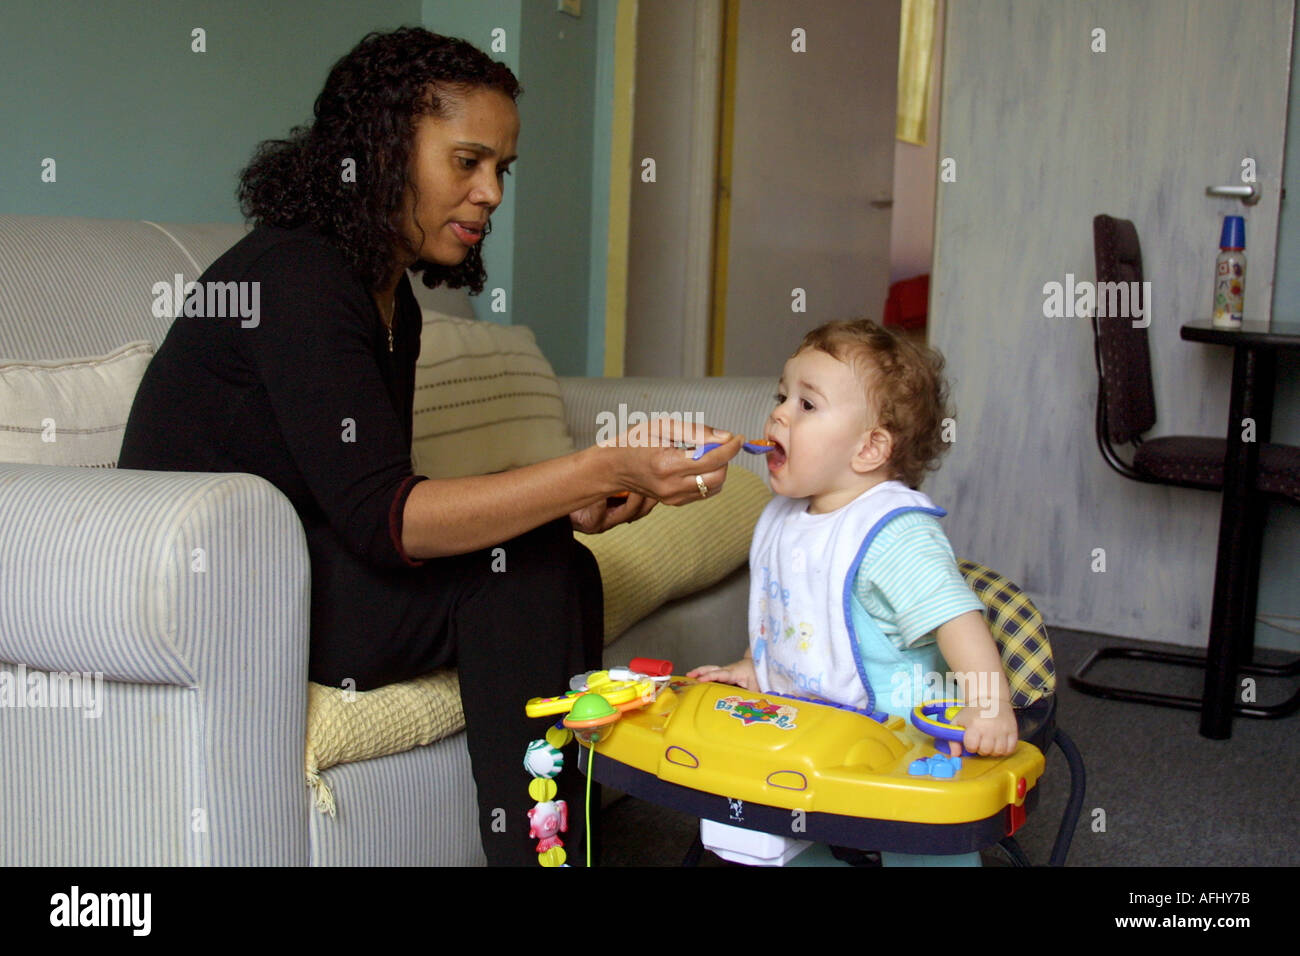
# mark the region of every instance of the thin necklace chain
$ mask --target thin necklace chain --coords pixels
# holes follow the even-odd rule
[[[390,354],[394,352],[394,339],[393,322],[395,314],[396,302],[395,292],[394,297],[387,316],[385,326],[386,324],[388,350]]]

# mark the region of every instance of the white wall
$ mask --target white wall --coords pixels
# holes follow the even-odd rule
[[[1159,418],[1154,433],[1225,435],[1230,365],[1228,350],[1181,341],[1181,324],[1208,315],[1220,216],[1245,207],[1204,196],[1205,186],[1239,177],[1242,156],[1255,157],[1266,200],[1248,210],[1247,318],[1267,317],[1288,87],[1292,0],[1226,4],[1211,0],[1041,2],[1037,0],[983,0],[948,5],[939,154],[957,158],[957,182],[939,185],[930,340],[947,355],[958,413],[957,439],[943,467],[925,489],[952,514],[944,523],[958,554],[982,561],[1022,584],[1056,625],[1201,646],[1208,635],[1220,502],[1214,493],[1137,484],[1107,469],[1096,447],[1093,422],[1097,386],[1088,321],[1043,318],[1043,285],[1072,274],[1094,280],[1092,217],[1103,212],[1136,222],[1155,307],[1149,332]],[[1107,53],[1090,53],[1091,32],[1106,30]],[[1105,549],[1106,571],[1093,572],[1094,549]]]
[[[807,330],[827,320],[880,314],[889,286],[889,209],[872,208],[870,201],[892,197],[899,21],[899,0],[747,0],[740,4],[724,357],[725,374],[775,376]],[[796,28],[806,31],[807,53],[791,52],[792,33]],[[791,312],[793,288],[806,290],[807,312]]]

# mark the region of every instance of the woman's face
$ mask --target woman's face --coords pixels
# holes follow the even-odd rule
[[[424,114],[417,121],[409,172],[409,182],[399,228],[416,258],[448,267],[458,265],[465,259],[471,247],[481,240],[488,218],[502,201],[506,172],[516,157],[519,120],[515,105],[507,95],[491,88],[479,88],[462,95],[448,92],[443,98],[448,114],[442,118]]]

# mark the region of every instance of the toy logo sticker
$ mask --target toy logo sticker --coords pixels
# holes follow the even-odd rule
[[[798,708],[788,705],[771,703],[764,699],[749,699],[737,696],[731,696],[716,700],[715,709],[725,711],[747,726],[754,724],[768,724],[783,730],[792,730],[796,728],[795,717],[798,712]]]

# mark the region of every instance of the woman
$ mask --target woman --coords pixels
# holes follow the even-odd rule
[[[485,851],[490,863],[535,863],[524,826],[493,833],[492,810],[519,803],[522,747],[539,729],[522,715],[523,701],[599,663],[602,625],[601,584],[593,557],[572,537],[572,528],[594,533],[643,516],[659,501],[679,505],[719,489],[740,438],[698,426],[664,438],[726,442],[696,463],[652,434],[493,476],[433,480],[411,474],[412,401],[422,319],[405,271],[422,272],[425,283],[482,291],[485,277],[479,250],[516,153],[518,83],[511,72],[467,43],[414,28],[368,36],[333,68],[316,103],[314,124],[263,144],[240,180],[242,211],[258,226],[205,271],[199,282],[257,283],[259,314],[254,318],[182,315],[176,319],[141,383],[125,434],[121,468],[252,472],[283,490],[303,520],[312,566],[310,678],[323,684],[370,689],[455,664],[459,671]],[[493,574],[490,548],[505,547],[508,572]],[[620,490],[629,496],[612,508],[606,500]]]

